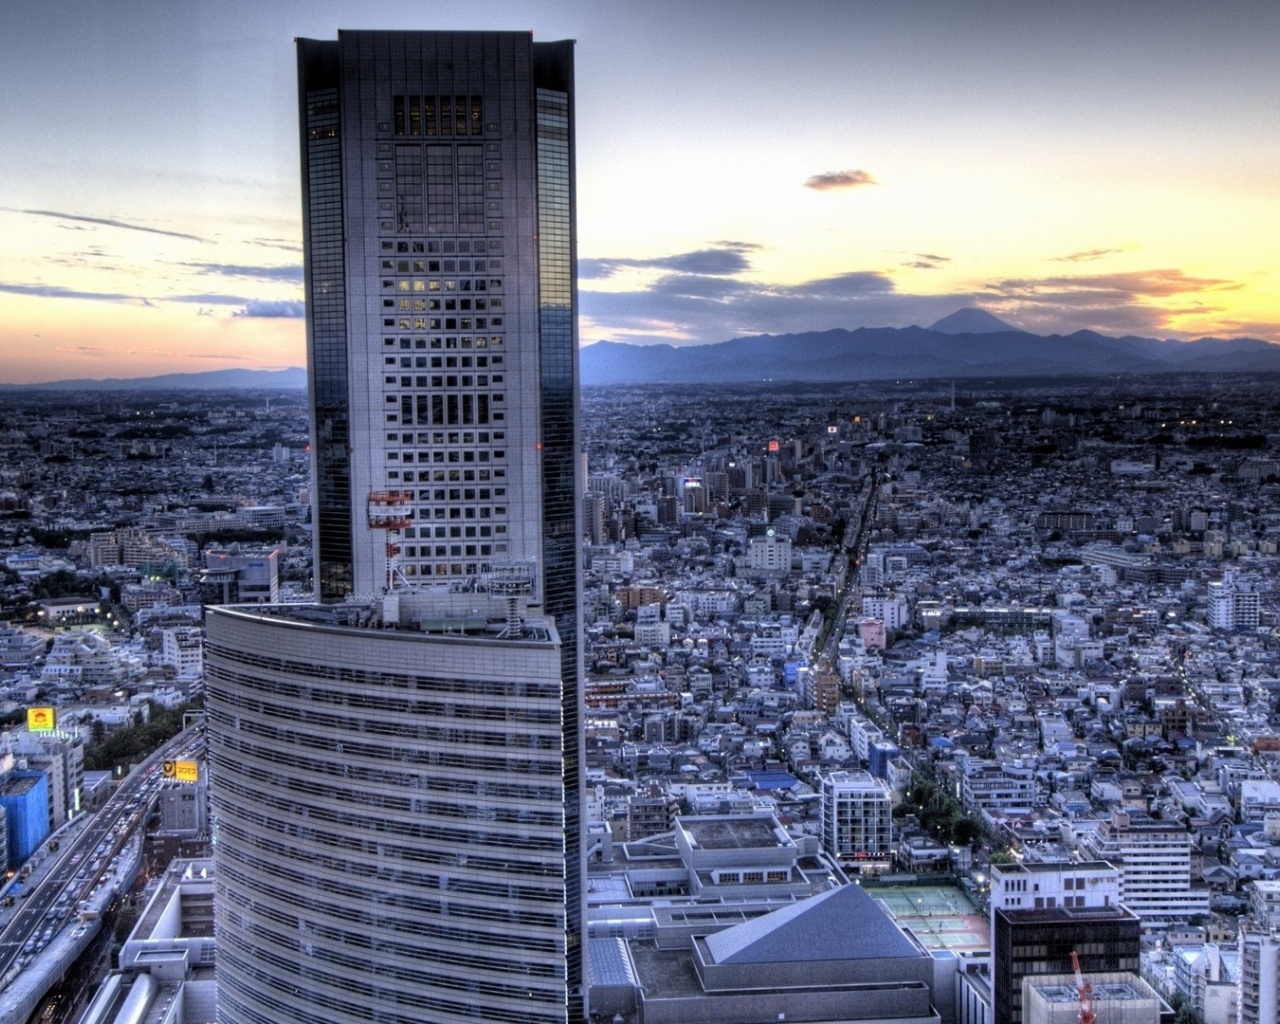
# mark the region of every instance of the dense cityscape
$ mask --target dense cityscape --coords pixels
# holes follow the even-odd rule
[[[898,272],[946,273],[947,254],[895,250],[894,266],[741,289],[767,245],[729,240],[669,256],[580,259],[576,43],[512,31],[355,31],[295,40],[301,244],[263,232],[244,244],[289,252],[293,264],[152,258],[154,266],[280,287],[275,300],[201,287],[171,297],[214,328],[304,320],[308,371],[277,370],[244,388],[223,374],[4,386],[0,445],[0,1024],[775,1024],[1278,1024],[1280,1016],[1280,426],[1273,344],[1260,339],[1108,337],[1097,324],[1268,326],[1193,298],[1240,291],[1242,282],[1174,269],[921,289],[919,310],[965,303],[929,326],[870,326],[900,297]],[[4,213],[204,247],[218,235],[33,207]],[[723,334],[796,310],[795,330],[698,345],[682,322],[719,308]],[[13,295],[159,308],[148,296],[17,283]],[[582,349],[579,278],[626,338]],[[880,178],[854,167],[802,175],[797,191],[881,190]],[[1141,249],[1128,241],[1040,259],[1086,264]],[[973,304],[986,300],[1046,328],[1034,335]],[[799,311],[864,320],[850,329],[800,321]],[[50,344],[76,366],[98,348]]]
[[[1142,958],[1129,964],[1164,1000],[1225,1023],[1250,1004],[1248,964],[1267,950],[1280,892],[1280,673],[1277,669],[1277,413],[1270,381],[1226,378],[1150,381],[926,382],[854,387],[590,389],[583,394],[585,731],[590,934],[637,946],[629,958],[645,991],[658,990],[678,953],[643,949],[681,903],[752,900],[758,914],[856,879],[928,948],[950,950],[964,986],[995,986],[985,964],[1001,893],[1023,872],[1044,879],[1102,862],[1099,883],[1136,918]],[[5,914],[68,845],[124,767],[103,760],[108,741],[171,709],[202,702],[200,642],[204,603],[299,600],[310,592],[306,413],[300,393],[10,394],[4,414],[3,526],[6,807],[11,871]],[[6,998],[29,976],[80,1005],[54,982],[85,948],[107,960],[87,939],[106,904],[128,906],[151,896],[173,854],[208,856],[209,824],[201,785],[156,779],[107,841],[92,832],[83,868],[14,942]],[[694,869],[686,837],[733,827],[772,881],[754,889],[726,868]],[[26,708],[54,708],[56,732],[27,731]],[[116,909],[113,957],[126,970],[130,938]],[[937,926],[910,899],[951,900]]]

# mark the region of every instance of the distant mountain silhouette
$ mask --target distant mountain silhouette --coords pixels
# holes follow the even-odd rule
[[[282,370],[260,370],[236,368],[192,373],[176,373],[144,378],[70,379],[30,384],[0,384],[0,388],[14,390],[73,390],[77,391],[112,390],[212,390],[235,389],[306,389],[308,376],[304,368],[292,367]]]
[[[950,334],[970,334],[1001,333],[1019,330],[982,309],[974,307],[965,307],[945,317],[929,326],[929,330]]]
[[[1252,338],[1206,338],[1188,342],[1127,336],[1115,339],[1089,330],[1065,335],[1040,336],[1013,328],[977,309],[958,311],[929,328],[865,328],[739,338],[713,344],[682,346],[598,342],[581,350],[581,377],[584,384],[670,383],[784,381],[825,382],[895,379],[1160,374],[1165,373],[1280,373],[1280,346]],[[974,329],[955,332],[957,323]]]

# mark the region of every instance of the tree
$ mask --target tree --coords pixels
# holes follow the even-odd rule
[[[131,906],[123,906],[117,912],[113,936],[116,942],[123,943],[128,937],[137,923],[140,914],[136,908]]]
[[[1203,1019],[1190,1002],[1183,1001],[1176,1011],[1174,1020],[1174,1024],[1204,1024]]]
[[[142,760],[182,730],[184,711],[198,709],[199,703],[184,704],[172,709],[161,709],[153,703],[150,707],[150,720],[142,724],[118,730],[104,737],[101,743],[94,743],[85,751],[85,769],[92,770],[123,771],[127,766]]]

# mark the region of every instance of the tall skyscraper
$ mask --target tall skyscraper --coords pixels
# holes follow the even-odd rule
[[[206,658],[217,859],[220,1020],[231,1022],[580,1021],[585,1015],[582,902],[578,444],[572,43],[534,43],[526,33],[359,32],[298,42],[304,229],[315,488],[315,606],[210,610]]]

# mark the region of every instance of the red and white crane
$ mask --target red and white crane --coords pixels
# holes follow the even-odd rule
[[[1077,952],[1074,949],[1071,953],[1071,960],[1074,971],[1079,1005],[1078,1024],[1096,1024],[1096,1014],[1094,1005],[1093,990],[1092,984],[1083,977]]]

